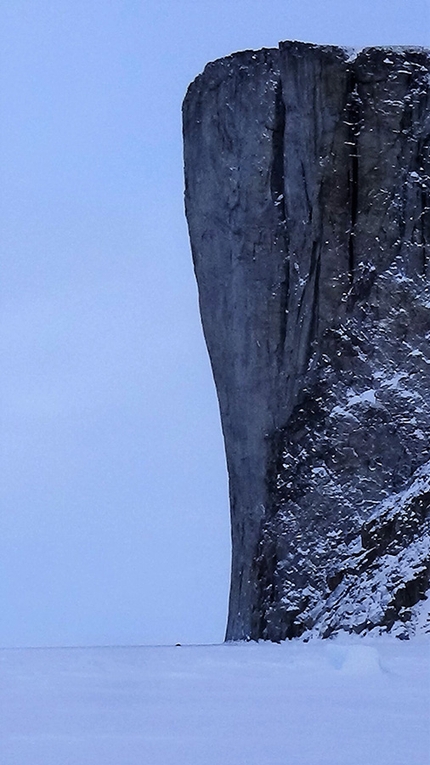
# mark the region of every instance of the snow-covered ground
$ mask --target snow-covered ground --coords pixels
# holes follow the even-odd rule
[[[0,765],[430,765],[430,640],[426,637],[403,641],[387,636],[376,638],[345,637],[329,640],[294,641],[281,644],[244,644],[205,646],[49,649],[14,649],[0,651]]]

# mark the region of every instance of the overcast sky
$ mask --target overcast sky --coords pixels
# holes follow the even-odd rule
[[[0,348],[1,481],[0,498],[0,646],[212,642],[222,640],[226,618],[230,556],[227,484],[216,399],[201,332],[183,208],[180,106],[188,84],[210,60],[244,48],[270,47],[287,38],[360,47],[375,44],[430,44],[430,14],[427,0],[202,0],[0,0],[0,167],[1,295]]]

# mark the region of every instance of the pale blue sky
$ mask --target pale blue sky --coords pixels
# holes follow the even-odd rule
[[[278,40],[294,39],[350,45],[393,44],[430,45],[430,14],[427,0],[325,0],[223,0],[200,2],[189,0],[1,0],[0,5],[0,166],[1,295],[0,344],[1,489],[0,494],[0,645],[112,644],[221,641],[226,615],[230,556],[227,487],[216,399],[201,333],[182,202],[181,102],[187,86],[208,61],[239,49],[277,45]]]

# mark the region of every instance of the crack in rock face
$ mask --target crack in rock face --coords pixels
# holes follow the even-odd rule
[[[232,572],[227,639],[282,639],[309,634],[328,636],[341,629],[362,633],[375,628],[407,636],[417,629],[419,611],[429,591],[430,393],[430,51],[420,48],[367,48],[352,57],[347,49],[285,41],[276,49],[245,51],[209,64],[189,88],[183,107],[186,209],[203,325],[219,400],[229,477],[232,532]]]

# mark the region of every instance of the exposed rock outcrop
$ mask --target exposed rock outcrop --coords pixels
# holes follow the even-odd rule
[[[313,631],[325,636],[341,628],[359,632],[375,628],[413,630],[414,610],[429,590],[430,398],[430,51],[417,48],[370,48],[355,55],[341,48],[286,42],[277,49],[241,52],[213,63],[191,84],[184,103],[186,210],[200,299],[201,315],[219,399],[230,484],[233,559],[227,639],[282,639]]]

